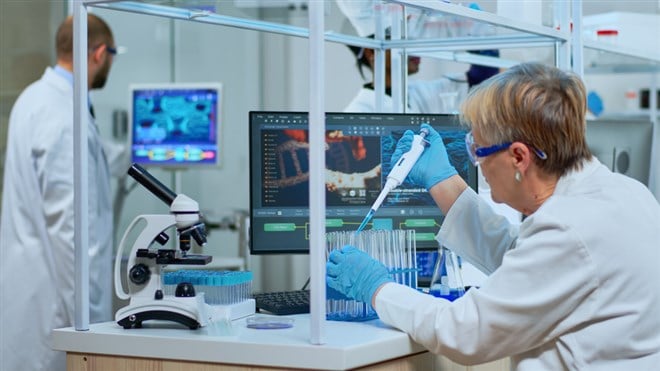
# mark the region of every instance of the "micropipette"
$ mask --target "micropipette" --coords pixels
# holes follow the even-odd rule
[[[404,181],[408,174],[423,152],[428,143],[424,140],[429,132],[427,128],[422,128],[419,134],[414,135],[410,150],[402,155],[400,159],[396,163],[388,175],[385,185],[374,203],[357,230],[356,233],[358,233],[364,229],[391,190],[395,189],[399,185]]]

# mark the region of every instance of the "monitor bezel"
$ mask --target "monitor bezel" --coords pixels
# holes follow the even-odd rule
[[[131,163],[137,163],[145,167],[158,167],[171,169],[195,167],[196,168],[218,168],[222,166],[223,152],[222,140],[223,142],[222,128],[223,106],[222,102],[224,98],[223,88],[223,84],[219,82],[163,82],[159,83],[137,83],[129,85],[128,110],[128,117],[127,144]],[[165,163],[147,162],[135,159],[133,150],[134,114],[134,95],[136,91],[143,90],[215,90],[217,93],[216,109],[217,115],[215,122],[216,139],[215,143],[216,159],[211,163],[207,162],[201,163],[197,162]]]

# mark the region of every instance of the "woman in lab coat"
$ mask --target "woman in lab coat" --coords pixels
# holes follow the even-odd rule
[[[446,217],[437,236],[438,241],[490,275],[480,288],[470,289],[463,297],[450,302],[392,282],[385,267],[362,252],[349,246],[332,253],[327,266],[328,285],[348,296],[372,304],[382,321],[404,331],[429,350],[463,364],[478,364],[510,356],[516,370],[653,370],[660,364],[660,205],[644,185],[624,175],[613,173],[590,153],[585,138],[586,91],[578,77],[555,68],[534,63],[519,65],[482,83],[471,92],[462,106],[462,121],[473,129],[466,139],[469,155],[482,169],[495,201],[507,204],[527,216],[521,225],[513,225],[497,214],[470,189],[449,163],[440,135],[431,128],[430,145],[410,172],[409,179],[426,187]],[[413,133],[409,131],[400,140],[393,161],[410,148]]]
[[[471,65],[466,73],[448,73],[436,79],[428,80],[409,80],[407,84],[407,113],[454,113],[465,96],[469,88],[499,72],[498,68],[475,65]],[[448,38],[483,34],[482,25],[440,13],[428,14],[409,7],[406,20],[408,37],[413,39],[436,38]],[[358,36],[374,38],[376,30],[376,18],[380,16],[388,40],[393,13],[402,11],[398,4],[384,4],[379,1],[336,0],[337,5],[353,27]],[[344,112],[376,112],[376,95],[373,81],[364,84],[348,105],[344,108]],[[362,77],[365,78],[364,69],[368,69],[370,76],[374,75],[374,49],[348,46],[356,57],[356,63]],[[387,49],[385,59],[385,88],[386,96],[383,98],[381,112],[398,112],[391,97],[390,51]],[[419,71],[420,57],[410,55],[407,60],[408,75],[414,75]],[[499,56],[498,50],[481,50],[472,53],[488,56]],[[476,3],[471,3],[469,8],[480,9]]]
[[[68,17],[59,28],[56,36],[57,66],[48,67],[40,79],[29,86],[17,99],[10,116],[0,230],[0,370],[56,371],[65,369],[65,353],[52,351],[51,330],[74,325],[74,287],[73,94],[72,55],[73,35],[72,18]],[[112,216],[110,183],[108,167],[97,127],[91,115],[82,118],[88,132],[88,151],[89,213],[86,217],[89,225],[89,268],[90,322],[111,320],[112,280]],[[90,89],[103,87],[112,63],[114,42],[111,31],[105,22],[90,13],[88,20],[88,79]]]
[[[410,80],[407,85],[407,92],[408,106],[405,112],[416,113],[452,113],[457,111],[458,105],[465,97],[469,88],[499,72],[497,68],[475,65],[471,65],[467,72],[455,74],[447,74],[438,79],[430,80]],[[344,108],[344,112],[376,112],[376,95],[373,81],[363,85],[348,105]],[[373,49],[349,46],[355,55],[359,71],[364,79],[364,68],[369,70],[373,77],[375,53]],[[385,57],[385,96],[382,102],[382,112],[396,112],[391,94],[391,82],[390,51],[387,49]],[[421,61],[420,57],[409,56],[407,60],[407,70],[409,76],[418,73]],[[494,50],[477,52],[484,55],[497,56],[498,52]]]

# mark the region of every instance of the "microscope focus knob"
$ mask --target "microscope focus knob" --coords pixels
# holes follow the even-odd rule
[[[190,283],[186,282],[182,282],[177,285],[177,286],[175,290],[175,297],[195,297],[195,291],[194,286]]]
[[[130,269],[129,273],[130,281],[137,285],[142,285],[149,281],[151,273],[149,267],[144,264],[140,263],[140,264],[135,265]]]

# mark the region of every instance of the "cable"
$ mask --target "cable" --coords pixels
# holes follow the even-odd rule
[[[309,276],[305,283],[301,289],[302,290],[306,290],[308,287],[310,282],[310,278]]]

